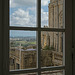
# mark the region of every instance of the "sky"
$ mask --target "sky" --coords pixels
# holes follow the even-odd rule
[[[36,14],[37,12],[37,8],[36,10],[37,6],[37,2],[36,1],[38,0],[10,0],[10,26],[14,26],[27,27],[36,27],[37,21],[36,23],[37,18],[36,20],[37,16]],[[45,27],[43,26],[46,25],[48,26],[48,5],[50,2],[50,0],[41,0],[41,27]],[[27,36],[27,32],[25,31],[21,32],[23,31],[19,31],[17,34],[17,31],[10,31],[10,36],[18,36],[18,34],[25,33]],[[30,32],[33,34],[31,36],[35,35],[35,32]]]
[[[33,37],[31,36],[36,37],[36,31],[24,31],[20,30],[22,31],[17,30],[15,31],[16,30],[11,30],[10,33],[10,37]]]

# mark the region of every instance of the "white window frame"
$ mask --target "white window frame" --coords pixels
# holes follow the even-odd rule
[[[37,0],[37,23],[38,27],[34,28],[35,27],[9,27],[9,10],[8,12],[9,8],[9,0],[3,0],[3,10],[2,8],[3,16],[2,15],[3,19],[2,17],[3,22],[2,20],[3,30],[3,57],[2,55],[3,59],[3,66],[2,64],[3,68],[2,69],[3,73],[2,75],[18,74],[27,73],[35,72],[39,74],[37,75],[41,75],[41,71],[46,71],[55,70],[59,70],[64,69],[65,71],[65,75],[72,75],[72,67],[73,69],[72,64],[72,0],[65,0],[65,5],[64,3],[65,7],[65,12],[64,16],[65,24],[64,22],[65,26],[65,29],[47,28],[41,28],[41,0]],[[36,69],[31,69],[21,70],[13,71],[9,71],[9,30],[26,30],[37,31],[38,39],[37,37],[38,43],[38,50],[37,54],[38,58],[38,63],[37,61],[38,65],[38,68]],[[64,66],[57,66],[53,67],[41,68],[41,60],[40,58],[41,52],[40,48],[41,50],[41,31],[46,31],[65,32],[65,51],[63,57],[64,55],[64,62],[65,60]]]

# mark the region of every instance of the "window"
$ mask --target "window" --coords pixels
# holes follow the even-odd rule
[[[4,12],[5,10],[4,19],[4,54],[4,58],[3,62],[4,66],[3,65],[4,73],[3,75],[9,75],[7,74],[14,75],[21,74],[28,75],[26,74],[34,75],[38,74],[39,75],[46,75],[51,74],[64,75],[72,75],[72,60],[71,56],[72,44],[72,39],[71,35],[72,35],[71,13],[71,1],[67,0],[39,0],[35,1],[31,0],[21,0],[23,1],[17,0],[10,0],[6,1],[5,2],[5,6]],[[9,64],[10,59],[12,59],[13,62],[11,63],[14,65]],[[7,9],[10,10],[9,13],[9,15]],[[70,9],[68,9],[69,7]],[[35,13],[34,11],[35,9]]]

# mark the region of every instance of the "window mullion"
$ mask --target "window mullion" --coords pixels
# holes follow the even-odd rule
[[[29,73],[38,72],[40,70],[38,69],[28,69],[24,70],[18,70],[14,71],[16,70],[10,71],[9,70],[9,74],[20,74]],[[55,66],[53,67],[49,67],[41,68],[41,71],[50,71],[57,70],[61,70],[65,69],[65,66]]]
[[[41,73],[41,31],[38,31],[37,35],[38,39],[37,37],[38,41],[38,51],[37,53],[38,57],[38,61],[37,59],[38,63],[37,61],[38,67],[38,75],[42,74]]]
[[[37,61],[38,71],[38,75],[41,75],[41,30],[40,32],[41,26],[41,0],[37,0],[37,24],[38,28],[37,37],[38,37],[37,40],[38,41],[37,44],[38,45],[37,50],[38,48],[37,54],[38,59],[37,57],[37,59],[38,63]]]
[[[72,0],[65,0],[65,29],[66,27],[65,34],[65,75],[72,75]],[[69,8],[69,9],[68,10],[68,8]]]
[[[27,69],[25,70],[18,70],[14,71],[16,70],[10,71],[9,72],[10,75],[13,74],[20,74],[29,73],[38,72],[38,69]]]
[[[9,29],[10,30],[28,30],[37,31],[41,30],[39,31],[46,31],[59,32],[65,32],[65,29],[53,28],[43,28],[37,27],[39,28],[31,27],[14,27],[10,26]]]

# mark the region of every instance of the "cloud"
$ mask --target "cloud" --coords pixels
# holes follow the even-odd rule
[[[36,0],[10,0],[10,7],[26,7],[35,6],[36,2]]]
[[[37,7],[31,7],[27,8],[28,12],[29,10],[33,11],[37,11],[36,8]]]
[[[11,14],[10,17],[10,25],[13,26],[22,26],[25,27],[23,26],[30,27],[35,27],[36,25],[36,16],[34,15],[30,15],[28,10],[26,10],[26,11],[20,8],[18,10],[14,11],[15,12]],[[42,28],[44,25],[48,25],[48,12],[45,12],[42,8],[41,15],[41,20]],[[29,9],[30,9],[30,8],[29,7]],[[32,9],[33,9],[33,8],[32,7]]]
[[[48,6],[48,5],[50,2],[50,0],[41,0],[41,5],[44,6]]]
[[[15,7],[33,7],[37,5],[37,0],[10,0],[10,7],[14,8]],[[44,6],[48,6],[48,5],[50,2],[50,0],[41,0],[41,5]]]
[[[18,10],[14,11],[15,12],[11,14],[10,17],[10,25],[12,26],[16,25],[14,26],[28,26],[26,27],[33,26],[31,27],[35,26],[36,19],[34,15],[30,15],[29,12],[30,11],[26,11],[24,10],[19,8]]]

